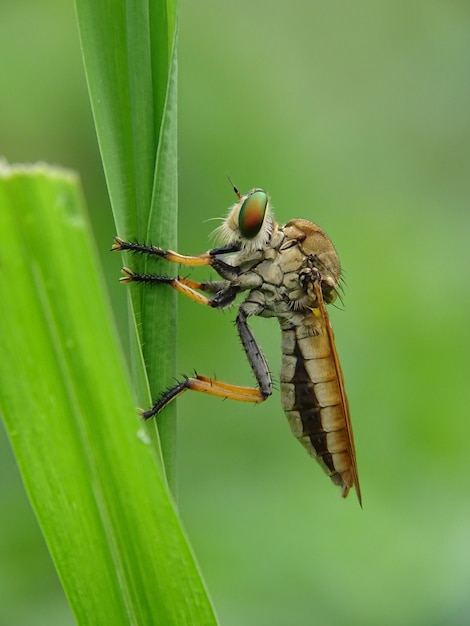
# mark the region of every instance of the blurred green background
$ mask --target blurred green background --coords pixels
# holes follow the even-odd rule
[[[258,185],[270,191],[279,223],[300,216],[319,223],[333,239],[345,269],[346,288],[344,308],[330,311],[350,399],[364,504],[361,512],[353,493],[346,502],[291,435],[277,393],[264,405],[252,407],[187,393],[179,402],[179,501],[181,512],[223,626],[380,624],[457,625],[470,623],[470,499],[468,486],[470,437],[470,293],[469,289],[470,181],[470,11],[467,1],[375,2],[219,2],[182,0],[180,27],[179,151],[180,185],[179,249],[187,254],[207,250],[215,223],[206,220],[223,215],[233,200],[227,173],[243,191]],[[72,1],[3,0],[0,15],[0,155],[12,162],[46,161],[68,166],[80,172],[119,327],[125,338],[125,290],[117,284],[121,259],[108,253],[114,230],[89,107]],[[0,625],[74,624],[21,483],[6,437],[1,430]],[[178,371],[193,370],[242,385],[253,380],[233,327],[234,311],[220,313],[180,300]],[[280,357],[277,322],[255,319],[253,325],[277,379]],[[210,272],[202,270],[191,275],[205,279]],[[86,279],[76,288],[86,290]]]

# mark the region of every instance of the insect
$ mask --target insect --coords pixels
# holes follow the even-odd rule
[[[199,282],[180,276],[175,278],[154,274],[139,274],[125,267],[122,283],[166,284],[198,303],[221,309],[233,304],[238,294],[245,292],[247,297],[237,305],[236,325],[241,342],[257,382],[256,388],[233,385],[200,375],[188,376],[163,393],[152,407],[143,413],[145,420],[156,415],[172,400],[188,389],[243,402],[258,403],[265,401],[272,393],[272,381],[267,361],[247,322],[249,316],[276,317],[279,321],[282,338],[282,361],[280,377],[281,402],[293,433],[336,485],[340,486],[344,498],[354,485],[360,505],[361,499],[352,429],[342,372],[326,307],[337,298],[341,275],[339,258],[332,243],[320,227],[306,219],[294,219],[280,227],[273,218],[268,194],[257,187],[242,196],[234,185],[237,200],[216,232],[224,245],[197,256],[187,256],[155,246],[124,241],[116,236],[112,250],[137,252],[186,266],[211,266],[222,280]]]

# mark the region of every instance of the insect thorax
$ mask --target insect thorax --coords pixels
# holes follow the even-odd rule
[[[264,317],[279,317],[281,324],[298,316],[292,314],[310,310],[318,306],[314,288],[314,281],[320,281],[324,300],[328,303],[333,302],[336,297],[336,289],[340,276],[340,265],[336,251],[324,232],[317,226],[306,220],[293,220],[280,229],[275,223],[271,238],[260,250],[243,250],[233,258],[232,263],[242,270],[237,282],[241,288],[252,290],[247,300],[258,303],[262,309],[258,314]]]

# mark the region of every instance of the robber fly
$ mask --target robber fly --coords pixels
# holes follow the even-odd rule
[[[257,388],[237,386],[199,375],[189,376],[163,393],[153,407],[142,413],[145,420],[156,415],[172,400],[188,389],[238,401],[257,403],[265,401],[272,394],[272,381],[267,361],[246,321],[250,316],[275,317],[279,320],[282,336],[282,361],[280,379],[281,403],[294,434],[336,485],[341,487],[343,498],[354,485],[360,504],[361,497],[347,396],[345,392],[342,372],[326,307],[337,298],[341,274],[340,262],[334,247],[325,233],[316,225],[304,219],[294,219],[280,227],[273,218],[267,193],[258,187],[242,196],[234,186],[237,200],[216,232],[224,244],[198,256],[186,256],[154,246],[124,241],[116,236],[113,249],[142,253],[186,266],[211,266],[223,280],[200,283],[180,276],[175,278],[151,274],[138,274],[128,268],[123,268],[123,283],[166,284],[198,303],[221,309],[232,304],[239,293],[246,292],[246,297],[238,306],[236,325],[241,342],[258,384]]]

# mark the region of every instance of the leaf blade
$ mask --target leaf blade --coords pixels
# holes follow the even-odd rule
[[[92,250],[76,184],[71,176],[41,171],[33,172],[16,171],[0,174],[0,298],[5,305],[2,320],[9,332],[0,335],[0,408],[34,508],[78,623],[85,624],[131,624],[154,623],[171,624],[216,623],[185,536],[181,530],[153,449],[137,419],[123,363]]]
[[[126,240],[156,241],[164,247],[174,248],[176,244],[177,200],[176,57],[177,3],[172,0],[138,0],[121,4],[115,11],[115,0],[76,0],[83,54],[90,95],[104,167],[118,234]],[[131,299],[134,318],[131,331],[132,367],[139,404],[147,407],[174,376],[176,357],[176,296],[168,290],[147,291],[131,288]],[[175,494],[176,409],[171,405],[157,423],[168,480]],[[146,259],[133,257],[131,264],[139,272],[146,272]],[[155,322],[156,310],[160,316],[158,327]],[[145,375],[149,382],[145,386]]]

